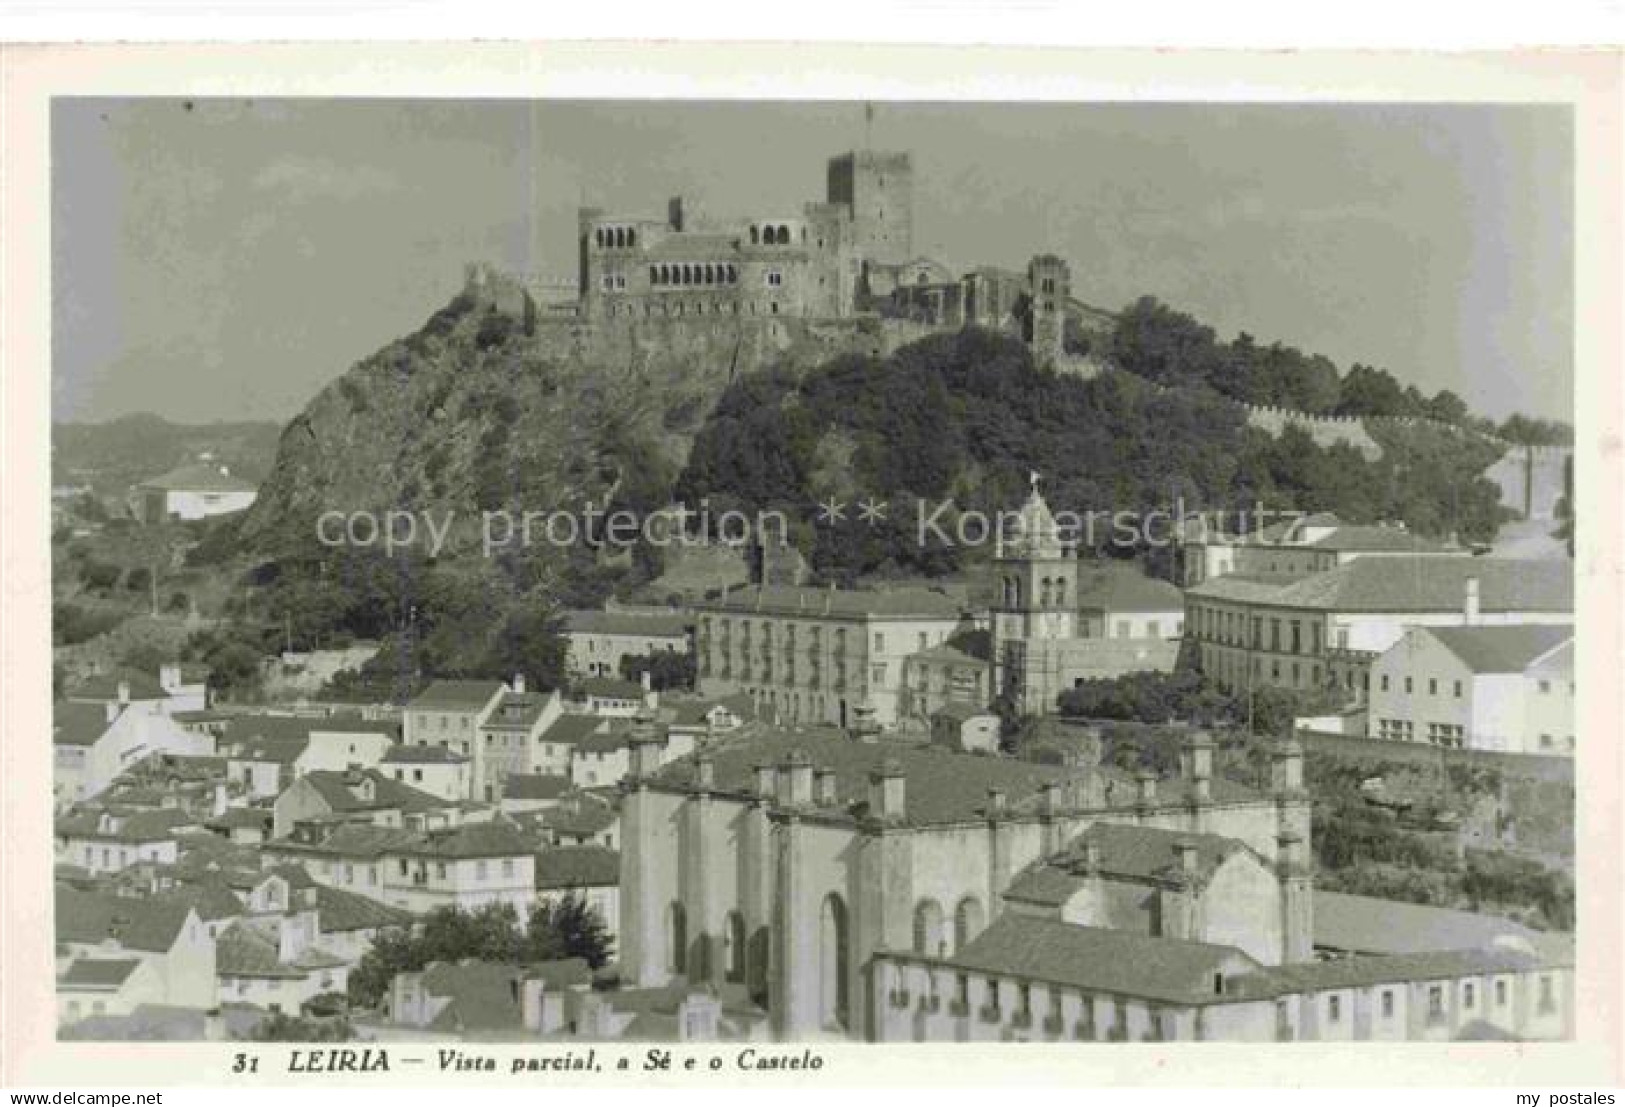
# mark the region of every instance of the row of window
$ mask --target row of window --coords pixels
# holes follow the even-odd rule
[[[1322,623],[1314,620],[1287,619],[1254,615],[1249,617],[1245,612],[1196,605],[1191,612],[1191,630],[1196,638],[1227,645],[1246,646],[1256,650],[1305,655],[1319,655],[1324,652]],[[1337,647],[1347,648],[1347,628],[1338,628]]]
[[[641,314],[645,317],[674,317],[730,314],[734,315],[781,314],[780,304],[777,300],[767,302],[764,310],[759,310],[758,302],[754,300],[719,299],[707,302],[643,302]],[[605,308],[609,317],[629,317],[639,314],[637,304],[631,303],[618,304],[612,303]],[[773,334],[777,337],[778,331],[774,329]]]

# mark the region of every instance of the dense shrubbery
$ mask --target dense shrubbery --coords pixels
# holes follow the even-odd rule
[[[620,664],[620,676],[626,680],[641,682],[644,673],[649,671],[652,686],[656,691],[679,690],[692,690],[697,676],[695,658],[688,652],[657,651],[646,655],[623,655]]]
[[[420,931],[388,930],[380,933],[348,978],[349,998],[358,1007],[370,1008],[379,1004],[397,973],[418,971],[436,961],[456,962],[470,957],[489,962],[520,964],[581,957],[595,971],[608,962],[613,945],[603,919],[578,896],[531,907],[524,930],[512,905],[494,904],[471,911],[441,907],[427,914]]]
[[[1501,519],[1496,487],[1479,476],[1497,454],[1495,445],[1426,427],[1383,430],[1384,457],[1370,462],[1349,444],[1322,446],[1294,427],[1277,437],[1248,427],[1236,398],[1330,412],[1345,404],[1381,409],[1388,401],[1361,399],[1378,371],[1360,371],[1340,380],[1329,362],[1278,347],[1260,352],[1217,345],[1207,329],[1162,307],[1141,304],[1127,312],[1114,340],[1115,359],[1134,371],[1084,380],[1038,369],[1021,342],[977,329],[930,337],[882,359],[842,357],[800,378],[770,370],[732,385],[699,435],[674,491],[682,501],[812,518],[821,499],[869,494],[890,501],[887,521],[818,527],[804,548],[818,577],[845,583],[865,574],[949,572],[961,566],[963,549],[918,539],[917,502],[949,532],[962,511],[1007,511],[1025,498],[1029,472],[1042,472],[1050,506],[1075,512],[1144,511],[1181,504],[1189,510],[1235,509],[1261,503],[1278,510],[1333,510],[1354,522],[1400,518],[1424,533],[1489,539]],[[1114,538],[1104,526],[1093,538],[1098,549]],[[1438,409],[1454,411],[1460,402],[1442,393]],[[934,506],[951,497],[954,507],[935,517]]]

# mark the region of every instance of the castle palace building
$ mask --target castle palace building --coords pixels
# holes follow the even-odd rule
[[[825,200],[805,203],[798,209],[716,221],[697,217],[682,197],[671,198],[664,218],[612,214],[595,207],[581,208],[578,221],[580,308],[586,318],[701,316],[747,316],[844,317],[855,313],[868,266],[894,267],[911,259],[913,246],[913,171],[909,153],[862,151],[833,157],[828,164]]]

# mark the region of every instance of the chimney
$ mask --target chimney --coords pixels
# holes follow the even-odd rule
[[[1212,761],[1213,745],[1211,737],[1204,731],[1195,731],[1188,742],[1185,752],[1187,774],[1190,784],[1192,798],[1197,802],[1207,803],[1211,798]]]
[[[516,673],[512,680],[511,689],[514,694],[523,695],[527,692],[526,676],[522,673]]]
[[[870,810],[872,815],[884,822],[901,822],[904,817],[906,798],[906,777],[901,767],[895,760],[888,758],[869,776],[870,790]]]
[[[1463,613],[1465,625],[1472,626],[1477,625],[1480,620],[1480,582],[1476,576],[1467,578],[1465,583],[1464,596],[1464,609]]]
[[[995,787],[988,790],[987,812],[990,818],[1003,816],[1007,809],[1005,792],[1001,789]]]
[[[1040,806],[1041,814],[1045,817],[1052,817],[1057,814],[1061,806],[1061,786],[1058,781],[1048,780],[1042,783],[1040,791]]]
[[[806,754],[800,748],[791,752],[779,768],[777,783],[780,803],[789,806],[809,806],[813,797],[813,767]]]
[[[225,1041],[227,1037],[225,1025],[219,1007],[206,1010],[203,1019],[203,1032],[204,1040],[216,1042]]]
[[[121,704],[110,701],[105,704],[105,717],[107,722],[111,723],[116,720],[121,710]]]
[[[1091,839],[1085,839],[1083,847],[1083,864],[1085,875],[1099,875],[1102,862],[1100,848],[1097,840]]]
[[[1178,873],[1187,879],[1191,879],[1195,877],[1197,870],[1198,849],[1195,843],[1189,840],[1181,839],[1175,843],[1173,848],[1177,864]]]
[[[118,704],[125,705],[129,704],[131,697],[131,689],[128,681],[120,680],[117,685]]]
[[[766,800],[771,799],[775,794],[777,771],[773,765],[762,763],[754,766],[754,790],[757,797]]]
[[[217,818],[226,811],[229,805],[227,791],[224,781],[215,782],[213,791],[212,816]]]
[[[160,685],[167,691],[172,692],[180,686],[180,667],[172,663],[167,663],[160,666],[159,675]]]
[[[714,788],[714,758],[710,753],[702,752],[696,758],[696,786],[704,791]]]
[[[652,669],[645,669],[642,674],[643,701],[645,709],[652,711],[658,707],[659,699],[658,693],[652,687]]]
[[[821,767],[814,771],[814,793],[815,803],[820,807],[836,807],[840,803],[837,787],[837,774],[833,768]]]
[[[1289,739],[1278,744],[1272,752],[1271,776],[1272,780],[1272,791],[1278,795],[1299,793],[1303,786],[1303,749],[1295,740]]]
[[[630,756],[630,777],[635,780],[651,776],[659,766],[660,748],[663,743],[652,714],[647,707],[638,713],[629,736]]]
[[[1137,803],[1143,807],[1150,807],[1156,803],[1157,795],[1157,775],[1149,769],[1141,769],[1136,777],[1137,785]]]

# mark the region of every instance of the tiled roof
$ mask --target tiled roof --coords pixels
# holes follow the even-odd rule
[[[588,677],[579,681],[575,688],[580,695],[607,698],[641,700],[645,690],[639,682],[609,677]]]
[[[552,694],[533,692],[519,693],[508,691],[503,693],[496,706],[482,724],[485,729],[507,729],[528,730],[541,716],[552,698]]]
[[[337,827],[319,842],[304,842],[291,837],[277,838],[266,844],[270,849],[323,856],[375,858],[387,852],[399,851],[416,844],[419,836],[416,832],[363,824],[349,823]]]
[[[393,746],[385,753],[381,763],[388,764],[458,764],[465,763],[469,760],[467,756],[442,746],[401,743]]]
[[[620,878],[620,855],[618,851],[595,845],[551,847],[535,854],[535,888],[549,890],[612,886],[618,885]]]
[[[409,702],[408,709],[449,710],[463,710],[470,711],[483,709],[504,687],[501,682],[493,680],[436,680]]]
[[[125,897],[93,892],[84,892],[59,884],[55,887],[55,915],[58,941],[96,944],[113,937],[123,948],[145,952],[166,952],[173,947],[191,911],[186,905],[164,899]]]
[[[523,1026],[522,1010],[516,998],[514,985],[523,979],[523,971],[519,966],[470,960],[459,964],[437,962],[422,970],[421,985],[428,994],[450,1000],[429,1025],[432,1029],[458,1032],[517,1029]]]
[[[1244,843],[1228,837],[1119,824],[1098,823],[1085,830],[1055,856],[1035,864],[1015,878],[1005,896],[1021,902],[1056,905],[1067,901],[1082,885],[1087,847],[1092,845],[1098,849],[1100,874],[1107,877],[1157,884],[1179,873],[1175,845],[1187,842],[1196,848],[1196,876],[1206,881],[1221,864],[1236,853],[1249,852]]]
[[[1243,968],[1254,968],[1257,963],[1234,947],[1156,937],[1131,931],[1080,926],[1048,918],[1007,911],[952,957],[947,963],[977,972],[1035,979],[1081,989],[1169,1002],[1206,1002],[1215,998],[1214,977]]]
[[[385,904],[366,896],[325,885],[316,885],[318,928],[324,934],[407,926],[414,920],[409,912]]]
[[[564,620],[566,631],[570,633],[588,633],[648,637],[685,637],[693,619],[684,613],[654,613],[623,611],[573,610],[566,613]]]
[[[1566,611],[1573,610],[1573,568],[1568,562],[1499,560],[1461,556],[1359,558],[1343,566],[1291,582],[1232,574],[1212,579],[1187,590],[1188,597],[1228,599],[1287,608],[1344,612],[1375,612],[1388,613],[1462,611],[1468,579],[1478,579],[1480,590],[1479,604],[1481,612]]]
[[[70,814],[57,820],[55,829],[58,835],[131,843],[165,841],[175,838],[178,827],[195,825],[193,816],[179,809],[165,808],[154,810],[139,810],[114,819],[114,829],[102,831],[100,813],[92,811]]]
[[[1080,610],[1101,610],[1111,612],[1181,613],[1184,603],[1181,590],[1170,582],[1147,576],[1137,565],[1130,563],[1091,564],[1086,562],[1079,566],[1075,607]]]
[[[67,969],[57,980],[58,987],[70,989],[116,989],[122,985],[141,963],[138,959],[115,959],[79,958],[70,963]]]
[[[202,462],[180,466],[162,475],[140,482],[138,488],[172,491],[230,492],[253,492],[258,489],[255,484],[231,475],[222,467]]]
[[[277,944],[245,923],[237,922],[227,927],[216,937],[216,975],[221,976],[263,978],[302,978],[306,973],[280,961]]]
[[[574,837],[593,836],[613,826],[619,815],[609,804],[588,798],[583,798],[573,802],[568,802],[525,816],[516,816],[516,821],[562,835]]]
[[[581,754],[601,754],[612,753],[626,748],[630,745],[631,726],[624,721],[618,726],[612,726],[607,730],[586,735],[575,743],[573,752]]]
[[[576,744],[589,735],[609,726],[605,718],[595,715],[565,713],[558,718],[540,735],[540,742],[557,744]]]
[[[205,878],[200,880],[182,885],[157,897],[163,901],[186,907],[196,911],[200,919],[206,922],[213,922],[221,919],[238,917],[245,913],[244,905],[225,880],[220,878]]]
[[[273,812],[267,808],[245,807],[231,807],[208,820],[205,825],[212,829],[220,830],[243,829],[255,829],[268,830],[273,822]]]
[[[317,792],[334,812],[339,813],[395,808],[409,813],[441,809],[453,806],[451,802],[391,778],[376,769],[360,770],[315,770],[304,775],[301,779]],[[373,799],[365,799],[359,790],[370,783]]]
[[[504,782],[503,798],[519,800],[545,800],[558,798],[570,789],[571,785],[568,776],[553,774],[510,773]]]
[[[1363,525],[1340,525],[1332,533],[1302,544],[1304,548],[1341,552],[1371,552],[1375,553],[1432,552],[1442,553],[1451,550],[1449,546],[1398,527]]]
[[[1490,947],[1499,939],[1534,940],[1537,933],[1520,923],[1498,916],[1342,893],[1317,890],[1314,894],[1314,946],[1365,954],[1404,954]]]
[[[1523,625],[1443,627],[1424,628],[1424,632],[1432,635],[1475,673],[1521,673],[1534,663],[1573,639],[1575,629],[1570,625],[1527,624]]]
[[[714,791],[744,794],[753,791],[754,768],[758,763],[780,764],[795,750],[806,756],[814,766],[834,769],[838,805],[823,812],[836,818],[848,814],[852,805],[868,801],[869,775],[889,760],[895,761],[905,776],[905,821],[918,826],[975,820],[984,814],[990,788],[1002,789],[1011,811],[1035,801],[1045,781],[1064,781],[1070,774],[1057,767],[955,752],[938,747],[856,742],[840,731],[824,727],[801,730],[763,728],[751,734],[719,743],[709,751],[713,761]],[[695,760],[692,754],[662,767],[653,778],[654,784],[688,791],[695,786]]]
[[[1552,958],[1506,948],[1493,948],[1350,957],[1277,966],[1235,980],[1238,989],[1247,992],[1273,990],[1278,993],[1305,992],[1454,978],[1466,976],[1526,972],[1560,964]]]
[[[920,587],[901,587],[869,591],[845,590],[792,586],[752,586],[732,591],[724,597],[698,602],[697,609],[738,613],[757,612],[782,616],[854,618],[926,618],[954,620],[962,614],[961,603],[943,593]]]
[[[53,745],[88,747],[94,745],[109,728],[105,707],[98,703],[78,703],[58,701],[53,705]]]
[[[409,855],[439,858],[481,858],[522,856],[533,853],[539,843],[507,820],[494,820],[489,822],[469,823],[451,829],[431,831],[417,837],[416,841],[398,851]]]
[[[69,698],[76,699],[104,701],[119,699],[119,684],[128,684],[129,698],[133,701],[161,701],[169,698],[169,693],[163,689],[154,675],[129,667],[119,667],[109,672],[91,676],[71,687],[68,692]]]

